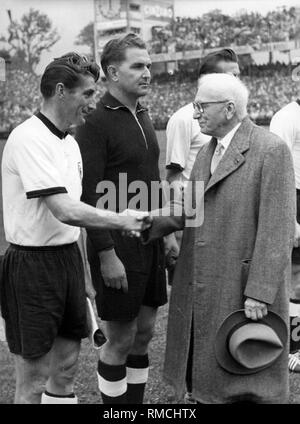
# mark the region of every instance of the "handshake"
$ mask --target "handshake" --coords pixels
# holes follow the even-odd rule
[[[140,237],[142,232],[150,228],[152,224],[153,220],[149,212],[138,211],[129,209],[125,209],[124,211],[118,214],[121,220],[121,226],[124,234],[131,237]]]

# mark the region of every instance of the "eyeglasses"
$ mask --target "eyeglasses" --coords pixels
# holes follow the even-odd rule
[[[211,104],[217,104],[226,103],[230,100],[222,100],[224,101],[220,101],[202,102],[202,103],[194,101],[193,104],[194,110],[200,113],[204,113],[205,109],[205,106]]]

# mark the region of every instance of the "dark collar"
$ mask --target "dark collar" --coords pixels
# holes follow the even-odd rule
[[[39,111],[35,113],[35,116],[41,120],[53,134],[57,136],[58,138],[63,139],[68,135],[68,131],[63,132],[56,127],[46,116]]]
[[[101,99],[100,101],[104,106],[105,107],[112,110],[124,109],[128,110],[128,108],[124,105],[117,99],[113,96],[107,91]],[[145,111],[149,110],[148,109],[140,104],[140,103],[137,104],[136,113],[137,113]]]
[[[300,99],[297,99],[296,101],[300,107]]]

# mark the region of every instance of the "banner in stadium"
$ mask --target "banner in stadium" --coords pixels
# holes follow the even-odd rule
[[[174,16],[174,12],[173,1],[167,1],[167,2],[151,0],[144,0],[143,8],[144,10],[144,19],[151,20],[167,21],[168,23]]]

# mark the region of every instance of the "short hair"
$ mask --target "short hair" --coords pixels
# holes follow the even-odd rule
[[[198,92],[203,85],[210,94],[211,98],[204,101],[216,101],[228,99],[233,101],[235,105],[236,115],[240,121],[247,115],[247,106],[249,94],[248,90],[244,83],[239,79],[230,74],[222,73],[206,74],[200,79],[198,87]]]
[[[125,52],[127,48],[134,48],[147,49],[145,42],[138,36],[133,33],[129,33],[122,36],[108,41],[104,47],[103,51],[101,55],[101,66],[104,73],[107,77],[108,71],[108,66],[113,63],[122,63],[125,59]]]
[[[86,56],[82,56],[74,52],[70,52],[58,58],[55,58],[46,68],[41,78],[40,89],[43,96],[46,99],[53,97],[55,93],[56,86],[58,83],[62,83],[69,89],[76,88],[80,83],[80,75],[90,75],[94,78],[95,82],[98,80],[100,73],[100,67],[94,62],[89,60]]]
[[[218,65],[221,61],[238,63],[238,58],[236,54],[232,49],[227,48],[221,50],[215,51],[211,53],[204,57],[202,62],[200,64],[198,72],[198,78],[199,78],[203,75],[213,73],[218,73],[223,72],[219,69]]]

